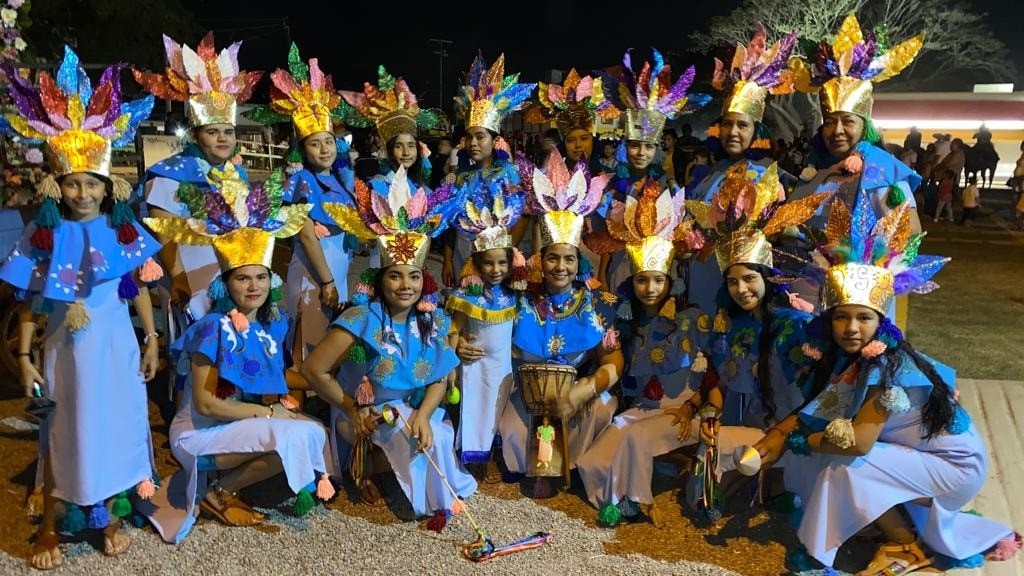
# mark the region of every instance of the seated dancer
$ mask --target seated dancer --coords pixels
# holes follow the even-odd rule
[[[902,205],[882,219],[876,219],[870,198],[860,195],[852,215],[841,201],[833,203],[826,231],[828,244],[820,249],[829,263],[823,293],[824,314],[815,322],[817,339],[804,347],[815,362],[805,381],[809,403],[773,427],[757,446],[764,464],[771,464],[787,449],[785,472],[786,487],[797,494],[804,507],[797,534],[810,557],[830,567],[840,546],[872,522],[885,540],[862,575],[906,574],[935,563],[945,566],[979,566],[983,558],[1008,559],[1021,547],[1021,537],[1003,524],[961,510],[977,496],[987,478],[988,451],[965,409],[957,402],[954,370],[916,351],[886,314],[896,294],[928,291],[936,286],[929,280],[949,259],[917,254],[922,235],[912,233],[908,206]],[[791,557],[798,569],[810,568],[805,554]]]
[[[178,544],[187,536],[200,510],[229,526],[251,526],[261,523],[265,517],[241,500],[236,492],[284,471],[290,489],[297,495],[293,511],[302,516],[313,507],[312,492],[325,501],[334,495],[324,456],[327,436],[321,424],[298,413],[298,405],[287,394],[284,342],[288,320],[279,310],[282,282],[270,269],[275,239],[294,236],[306,222],[310,205],[282,206],[282,174],[251,190],[229,167],[217,187],[206,193],[202,212],[207,218],[146,218],[146,224],[179,244],[212,246],[222,273],[210,284],[211,311],[189,327],[173,347],[178,354],[178,372],[191,378],[170,427],[169,440],[172,452],[183,468],[160,487],[147,514],[166,542]]]
[[[622,398],[630,406],[612,421],[577,463],[589,501],[600,510],[598,520],[603,525],[615,525],[623,515],[633,515],[642,510],[659,529],[666,523],[665,513],[655,507],[652,486],[655,457],[695,442],[696,435],[677,435],[676,424],[681,417],[691,421],[696,413],[685,403],[692,396],[700,378],[691,378],[690,366],[700,353],[710,320],[695,307],[688,307],[671,293],[674,281],[671,271],[676,254],[701,248],[703,237],[691,228],[692,220],[681,220],[685,210],[682,193],[672,197],[670,190],[660,190],[657,181],[647,180],[641,198],[626,197],[624,202],[613,200],[608,219],[609,234],[589,234],[585,241],[598,254],[626,251],[632,274],[618,291],[628,299],[632,315],[617,322],[626,358],[626,369],[621,382]],[[702,334],[697,326],[705,326]]]
[[[462,467],[454,452],[454,431],[440,404],[444,400],[447,383],[459,361],[448,342],[450,319],[437,305],[436,284],[425,268],[431,237],[443,232],[464,199],[452,194],[451,186],[443,186],[428,196],[422,188],[412,193],[403,167],[399,167],[386,200],[359,180],[356,185],[358,211],[346,205],[328,204],[324,207],[344,229],[362,240],[376,239],[383,268],[365,271],[357,288],[356,305],[344,311],[306,361],[302,371],[315,391],[333,407],[332,424],[340,440],[355,446],[367,439],[382,449],[416,516],[435,515],[431,528],[443,528],[444,518],[459,508],[449,487],[462,499],[475,493],[478,484]],[[360,466],[353,465],[353,475],[358,475]],[[364,451],[356,449],[356,458]]]
[[[512,335],[513,373],[523,363],[569,365],[576,368],[576,380],[559,400],[558,413],[564,427],[562,433],[567,434],[569,454],[563,454],[571,469],[612,419],[618,401],[608,390],[617,383],[622,373],[623,357],[613,330],[617,299],[611,294],[591,289],[584,281],[592,279],[579,250],[585,216],[596,209],[609,176],[599,176],[589,180],[582,163],[571,176],[562,162],[550,162],[547,176],[535,167],[532,174],[532,190],[539,208],[541,246],[534,271],[539,276],[519,298],[516,323]],[[535,433],[530,428],[531,419],[520,393],[514,393],[499,423],[505,467],[515,477],[528,472],[528,444]]]
[[[35,218],[0,267],[0,279],[16,288],[15,297],[22,301],[17,353],[21,382],[27,396],[43,396],[56,402],[53,410],[41,417],[39,467],[43,474],[43,516],[27,563],[36,569],[52,569],[63,563],[56,520],[55,500],[64,501],[65,515],[61,532],[74,533],[86,528],[102,529],[102,552],[110,557],[123,553],[131,542],[121,529],[121,519],[132,513],[131,496],[147,497],[153,493],[153,464],[145,381],[154,377],[158,366],[158,346],[149,292],[143,284],[159,279],[163,273],[152,259],[161,245],[137,223],[127,203],[132,186],[110,172],[112,147],[130,145],[140,123],[151,113],[153,97],[123,102],[119,80],[120,64],[106,69],[95,90],[74,52],[67,47],[55,78],[41,70],[38,88],[32,86],[8,63],[3,66],[16,109],[6,117],[14,131],[24,138],[43,140],[54,172],[39,184],[42,201]],[[47,320],[42,355],[33,361],[32,343],[39,319]],[[137,343],[127,302],[133,303],[145,335],[142,354]]]

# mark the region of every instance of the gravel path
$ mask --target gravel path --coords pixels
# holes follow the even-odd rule
[[[525,499],[507,501],[479,493],[469,500],[475,518],[489,530],[496,544],[502,545],[538,530],[553,532],[556,538],[541,548],[475,564],[461,558],[457,545],[474,535],[466,517],[461,516],[451,521],[440,535],[420,529],[415,523],[380,525],[319,507],[304,520],[271,511],[271,520],[281,531],[270,533],[254,529],[230,529],[209,522],[201,525],[178,547],[165,544],[153,532],[131,529],[132,547],[121,557],[109,559],[85,543],[65,545],[65,565],[54,573],[95,575],[120,574],[154,575],[215,574],[219,576],[269,574],[366,574],[411,575],[430,574],[515,575],[548,574],[593,576],[600,574],[721,576],[736,574],[713,565],[682,562],[672,564],[637,555],[627,557],[605,555],[602,543],[612,538],[614,531],[587,527],[584,523]],[[0,574],[42,574],[28,569],[23,559],[0,554]]]

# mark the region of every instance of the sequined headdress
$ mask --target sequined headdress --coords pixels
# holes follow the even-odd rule
[[[510,229],[518,222],[524,211],[526,202],[523,188],[513,184],[504,178],[484,180],[480,185],[466,183],[477,187],[472,195],[466,190],[460,190],[456,193],[463,198],[463,207],[458,215],[457,224],[459,228],[473,237],[473,253],[482,252],[493,249],[512,249],[512,288],[517,289],[526,289],[526,259],[513,244]],[[460,273],[461,285],[472,293],[482,290],[483,284],[479,271],[475,266],[472,258],[467,258]]]
[[[665,63],[661,53],[652,49],[654,64],[645,61],[638,75],[632,68],[631,50],[627,50],[623,58],[622,78],[605,73],[602,78],[604,96],[615,106],[624,111],[624,136],[626,140],[635,140],[658,143],[666,121],[701,108],[711,99],[707,94],[686,94],[695,77],[695,69],[691,66],[673,83],[671,79],[671,67]]]
[[[794,78],[797,89],[806,92],[818,92],[822,113],[848,112],[870,119],[873,105],[872,85],[889,79],[898,74],[912,62],[923,45],[923,33],[886,50],[881,45],[874,32],[863,33],[855,15],[851,13],[845,19],[832,45],[823,41],[818,45],[812,62],[808,64],[799,60],[794,60]]]
[[[264,124],[272,124],[291,121],[299,141],[315,133],[324,132],[333,133],[332,117],[341,117],[341,98],[335,90],[330,76],[322,73],[316,58],[310,59],[308,64],[301,60],[297,46],[293,42],[288,55],[289,70],[277,69],[270,76],[272,82],[269,106],[261,106],[244,113],[245,117]]]
[[[930,279],[951,259],[947,257],[924,255],[918,253],[924,233],[911,233],[910,217],[906,204],[901,205],[880,219],[876,217],[868,195],[858,195],[852,216],[843,202],[833,201],[825,234],[828,243],[819,249],[831,266],[826,271],[822,301],[825,310],[841,305],[856,304],[870,307],[884,316],[891,310],[894,297],[912,292],[922,294],[930,292],[938,286]]]
[[[536,86],[536,83],[519,83],[519,73],[505,76],[503,54],[488,68],[481,54],[477,54],[466,77],[466,83],[455,98],[455,111],[463,120],[466,127],[482,127],[500,134],[501,122],[506,116],[524,106]]]
[[[595,132],[595,120],[598,116],[605,121],[615,120],[622,112],[603,97],[602,79],[589,76],[580,77],[575,69],[571,69],[561,85],[557,84],[538,83],[538,95],[539,105],[533,107],[527,112],[526,121],[533,123],[545,123],[554,120],[560,135],[563,139],[573,130],[582,129],[592,134]]]
[[[535,166],[532,170],[532,174],[522,174],[523,178],[531,178],[532,187],[531,191],[537,204],[536,209],[540,217],[540,248],[556,244],[567,244],[580,247],[584,225],[584,218],[598,207],[601,201],[603,193],[612,175],[604,174],[592,178],[582,161],[578,162],[574,172],[570,174],[558,150],[553,150],[547,162],[547,175]]]
[[[755,264],[773,267],[772,246],[768,238],[791,226],[796,226],[811,218],[823,202],[831,195],[827,192],[819,193],[794,201],[785,202],[784,190],[779,180],[777,163],[769,166],[759,178],[756,171],[747,169],[746,163],[738,163],[726,171],[726,177],[710,203],[694,200],[686,201],[686,205],[709,240],[715,243],[715,255],[721,270],[725,271],[734,264]]]
[[[378,84],[364,83],[363,92],[341,91],[341,95],[349,106],[345,107],[344,121],[352,126],[365,128],[375,126],[383,141],[387,142],[399,134],[406,133],[417,135],[419,130],[429,130],[438,124],[439,119],[433,111],[419,107],[416,95],[412,92],[403,78],[394,78],[381,64],[378,68]]]
[[[158,98],[185,102],[190,126],[194,128],[211,124],[236,124],[237,104],[246,102],[251,96],[253,88],[262,76],[263,72],[240,71],[237,55],[242,42],[234,43],[218,54],[215,49],[213,33],[209,31],[194,51],[186,45],[180,45],[167,36],[163,36],[168,65],[164,75],[134,70],[136,80]]]
[[[650,270],[671,275],[671,266],[676,254],[696,251],[703,247],[705,240],[703,234],[693,228],[693,220],[685,217],[684,194],[678,193],[674,197],[668,189],[663,190],[657,180],[647,179],[639,197],[627,196],[624,202],[613,200],[607,221],[608,233],[589,233],[585,238],[588,248],[599,254],[609,254],[625,250],[632,274]]]
[[[739,112],[750,116],[760,123],[763,119],[767,94],[787,94],[794,90],[792,72],[788,67],[788,61],[797,39],[796,33],[788,34],[770,48],[766,44],[767,35],[763,26],[758,24],[753,37],[747,46],[737,45],[732,61],[728,69],[722,61],[715,57],[715,70],[712,81],[713,88],[726,92],[723,113],[732,112]]]
[[[261,265],[270,268],[276,239],[290,237],[299,232],[306,220],[311,206],[307,204],[282,206],[282,197],[285,177],[283,171],[277,171],[265,182],[251,188],[237,173],[233,165],[228,162],[222,178],[211,182],[212,187],[204,192],[198,191],[183,198],[189,209],[191,217],[146,218],[145,222],[153,230],[179,244],[213,246],[221,271],[226,272],[247,265]]]
[[[75,173],[91,173],[110,179],[114,204],[110,219],[121,243],[127,246],[136,240],[135,216],[127,203],[131,194],[131,185],[121,178],[110,173],[112,148],[132,144],[139,125],[150,115],[154,101],[152,96],[129,102],[123,101],[119,77],[124,65],[118,64],[107,68],[94,88],[74,51],[65,46],[64,58],[54,78],[44,71],[40,72],[38,90],[21,77],[10,63],[5,63],[3,69],[10,81],[9,91],[17,112],[7,114],[6,118],[13,129],[25,138],[45,141],[52,172],[38,185],[43,201],[35,217],[36,230],[30,242],[38,249],[52,251],[54,232],[61,220],[59,206],[62,196],[56,178]]]

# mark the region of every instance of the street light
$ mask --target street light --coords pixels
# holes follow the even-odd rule
[[[430,38],[429,41],[436,44],[437,49],[432,53],[439,55],[440,64],[439,79],[439,103],[438,107],[443,110],[444,106],[444,94],[443,90],[444,82],[444,60],[448,55],[446,47],[448,45],[454,44],[451,40]]]

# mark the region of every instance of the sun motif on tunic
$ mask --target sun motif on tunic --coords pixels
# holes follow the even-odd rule
[[[396,233],[386,248],[393,261],[400,262],[411,262],[415,256],[416,250],[416,244],[412,236],[405,233]]]
[[[681,315],[678,323],[680,331],[684,332],[688,332],[691,322],[689,316]]]
[[[94,273],[106,271],[109,267],[105,257],[102,252],[93,247],[89,247],[89,259],[92,270]]]
[[[613,294],[609,292],[601,291],[600,294],[603,302],[610,305],[614,305],[618,302],[618,298]]]
[[[374,379],[380,382],[386,381],[395,370],[395,362],[391,359],[386,357],[382,357],[374,369]]]
[[[430,375],[431,369],[431,364],[425,359],[421,358],[415,362],[413,369],[413,374],[417,380],[425,380]]]
[[[681,350],[688,354],[692,351],[692,344],[690,338],[687,336],[681,339]]]
[[[121,256],[127,258],[135,257],[140,258],[147,245],[140,235],[137,239],[121,247]]]
[[[738,367],[736,362],[732,360],[727,360],[724,365],[726,375],[731,379],[735,378],[738,372]]]
[[[709,315],[701,315],[698,319],[697,324],[697,328],[699,332],[704,333],[708,333],[711,329],[712,324]]]
[[[559,334],[554,334],[549,340],[547,346],[548,350],[550,354],[560,354],[565,345],[565,340],[563,336]]]
[[[63,265],[58,265],[55,271],[50,273],[50,277],[54,279],[56,286],[66,294],[76,291],[81,284],[81,272],[74,269],[70,263]]]
[[[604,316],[596,312],[590,315],[589,321],[593,328],[599,332],[604,332],[605,321]]]
[[[665,352],[663,348],[659,347],[656,347],[650,350],[649,355],[650,360],[655,363],[660,363],[664,361],[665,357]]]

